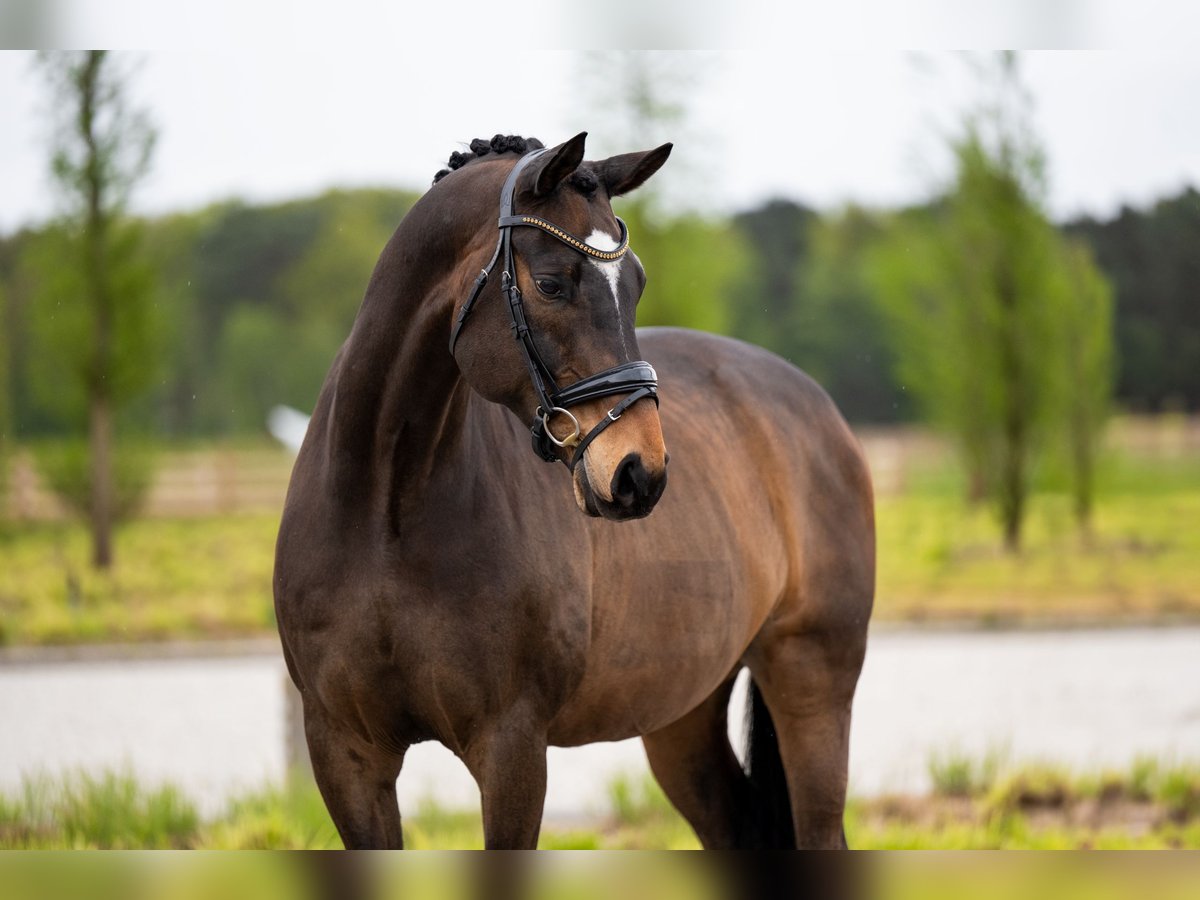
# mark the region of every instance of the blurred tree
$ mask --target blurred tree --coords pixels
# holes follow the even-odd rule
[[[10,341],[14,332],[11,305],[5,284],[0,280],[0,342],[0,513],[4,508],[4,502],[7,496],[8,462],[9,448],[13,438],[11,390],[12,381]]]
[[[1196,300],[1200,277],[1200,192],[1190,186],[1174,197],[1161,200],[1145,211],[1125,207],[1108,222],[1085,217],[1067,224],[1066,231],[1087,240],[1099,265],[1113,282],[1115,291],[1116,351],[1120,364],[1114,392],[1124,406],[1143,411],[1179,410],[1200,411],[1200,303]]]
[[[732,326],[731,287],[747,258],[740,234],[723,221],[704,213],[707,198],[691,189],[698,179],[686,177],[696,150],[706,142],[689,131],[688,100],[700,75],[693,55],[666,51],[607,51],[584,54],[575,73],[580,96],[605,96],[607,103],[587,106],[588,121],[577,124],[589,130],[589,158],[594,158],[655,147],[669,141],[676,145],[665,169],[627,197],[614,199],[614,211],[628,223],[632,247],[646,270],[648,281],[638,312],[638,325],[672,325],[728,334]]]
[[[385,189],[332,190],[318,196],[263,206],[227,202],[196,212],[174,215],[149,224],[147,241],[159,268],[159,294],[171,317],[163,331],[169,363],[159,382],[130,409],[162,434],[182,436],[262,433],[266,411],[279,402],[310,410],[332,358],[347,335],[378,254],[415,198],[411,192]]]
[[[884,236],[871,255],[869,273],[878,302],[888,319],[890,340],[895,352],[897,381],[910,388],[922,417],[955,439],[968,476],[968,497],[980,501],[993,490],[993,421],[998,417],[990,341],[982,302],[968,293],[967,279],[970,269],[963,258],[964,248],[954,242],[954,223],[938,221],[949,216],[946,210],[910,210],[892,216]]]
[[[276,404],[285,403],[303,410],[312,409],[313,380],[319,383],[329,365],[330,357],[319,347],[314,351],[304,328],[288,321],[276,310],[265,306],[244,304],[234,309],[225,322],[215,362],[218,380],[208,388],[221,405],[212,412],[220,418],[223,430],[236,433],[253,433],[263,428],[267,412]],[[297,385],[297,374],[303,381]]]
[[[706,188],[718,168],[707,164],[717,142],[694,129],[688,103],[698,83],[712,72],[693,55],[660,51],[606,51],[585,56],[579,69],[580,94],[611,96],[613,103],[586,109],[590,118],[577,124],[592,129],[596,156],[675,141],[676,149],[665,171],[629,198],[616,200],[614,207],[630,224],[633,245],[650,277],[639,314],[640,325],[671,324],[731,334],[771,350],[805,368],[822,381],[850,417],[890,420],[902,415],[903,396],[893,385],[881,315],[857,272],[839,270],[857,248],[859,218],[837,233],[845,246],[839,246],[833,232],[823,232],[829,257],[819,271],[807,271],[811,235],[818,217],[814,211],[788,200],[775,200],[736,216],[731,224],[703,213],[713,194]]]
[[[817,220],[817,214],[805,206],[786,200],[777,199],[734,216],[733,225],[742,237],[747,251],[747,260],[731,288],[732,303],[731,326],[732,334],[771,350],[799,365],[811,366],[807,353],[811,348],[804,339],[809,334],[807,316],[797,310],[802,276],[809,251],[810,226]]]
[[[127,415],[143,429],[163,437],[194,436],[203,433],[198,426],[197,396],[204,393],[204,386],[214,375],[214,360],[212,330],[203,311],[198,292],[200,277],[196,264],[197,258],[206,255],[206,238],[213,214],[212,208],[197,212],[173,214],[146,224],[146,249],[148,257],[154,260],[156,288],[162,312],[159,336],[163,360],[161,375],[149,389],[130,403]]]
[[[1065,384],[1063,389],[1065,437],[1071,467],[1075,517],[1082,531],[1089,534],[1095,493],[1096,458],[1104,424],[1107,418],[1113,386],[1112,287],[1097,267],[1088,246],[1080,240],[1068,238],[1062,242],[1061,297],[1055,305],[1062,311],[1059,330]]]
[[[9,396],[14,442],[38,429],[31,424],[38,418],[38,411],[32,399],[32,390],[27,373],[31,346],[29,316],[34,289],[25,260],[37,237],[37,233],[30,229],[24,229],[0,242],[0,278],[3,282],[4,320],[0,341],[6,342],[6,351],[10,377]]]
[[[964,135],[952,143],[958,170],[948,198],[930,210],[898,216],[876,255],[873,271],[879,296],[893,323],[901,380],[911,385],[927,415],[956,435],[975,489],[995,498],[1007,548],[1018,549],[1035,457],[1057,428],[1064,409],[1080,412],[1080,443],[1093,441],[1105,376],[1083,386],[1073,380],[1107,363],[1103,348],[1110,325],[1095,268],[1065,249],[1042,211],[1044,155],[1028,124],[1028,98],[1019,81],[1015,54],[1005,54],[996,70],[997,100],[968,120]],[[1086,332],[1066,340],[1072,328]],[[1090,473],[1078,483],[1091,485]]]
[[[796,348],[796,360],[827,389],[843,413],[852,421],[892,422],[911,416],[909,394],[894,381],[895,355],[887,334],[887,325],[866,275],[866,258],[884,228],[880,217],[854,206],[839,213],[813,219],[808,226],[807,253],[799,259],[790,315],[782,317],[780,332],[789,335]]]
[[[616,154],[649,149],[670,141],[676,145],[667,167],[631,196],[642,206],[651,207],[654,214],[661,214],[664,207],[696,209],[697,204],[669,189],[669,184],[688,185],[695,180],[684,176],[704,139],[691,133],[689,103],[701,76],[694,54],[656,50],[604,50],[585,53],[579,57],[574,74],[578,95],[590,97],[606,97],[606,103],[581,105],[576,127],[589,131],[589,158],[597,159]]]
[[[225,266],[232,272],[250,270],[257,258],[268,261],[269,278],[260,272],[250,279],[199,277],[199,303],[212,336],[209,360],[216,362],[216,372],[206,372],[198,410],[205,428],[219,432],[260,432],[269,408],[281,402],[306,411],[312,408],[334,356],[348,334],[380,252],[415,198],[405,191],[365,190],[331,191],[315,198],[269,207],[245,207],[218,222],[208,235],[229,249]],[[257,236],[247,247],[232,239],[230,232]],[[200,257],[194,263],[197,276],[207,263]],[[244,289],[243,294],[219,294]]]
[[[143,112],[132,110],[127,101],[127,77],[105,51],[45,53],[39,58],[52,92],[51,106],[58,125],[52,147],[52,171],[66,201],[63,222],[47,232],[39,267],[46,281],[35,308],[46,344],[44,385],[54,383],[81,389],[86,402],[90,464],[88,505],[95,567],[108,569],[113,563],[112,529],[116,508],[114,477],[114,418],[117,408],[148,383],[153,371],[154,341],[150,321],[153,312],[150,271],[141,254],[141,232],[124,214],[130,190],[147,170],[156,135]]]
[[[684,214],[665,220],[652,217],[640,203],[627,203],[620,211],[630,230],[631,245],[646,271],[647,285],[638,307],[637,322],[639,326],[671,326],[692,328],[726,335],[731,332],[730,299],[734,279],[744,270],[746,255],[740,235],[726,223],[709,220],[697,214]]]

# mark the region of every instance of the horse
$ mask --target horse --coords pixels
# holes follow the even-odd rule
[[[278,534],[273,588],[283,655],[301,698],[314,779],[347,848],[403,848],[396,784],[408,747],[437,740],[461,759],[479,785],[486,848],[536,848],[546,796],[546,748],[641,737],[653,775],[705,847],[845,847],[843,824],[851,711],[874,594],[874,518],[871,480],[861,449],[831,399],[813,380],[779,357],[733,339],[674,328],[634,329],[635,310],[647,278],[609,201],[639,187],[665,163],[673,145],[584,162],[586,132],[550,149],[534,139],[499,135],[457,154],[402,220],[380,256],[348,337],[334,359],[294,466]],[[750,671],[749,746],[741,763],[728,741],[728,704],[741,669]]]

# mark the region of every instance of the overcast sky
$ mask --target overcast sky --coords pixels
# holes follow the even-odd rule
[[[261,50],[147,52],[135,82],[136,93],[161,130],[152,174],[135,197],[137,210],[154,213],[193,207],[235,196],[264,201],[311,193],[333,185],[381,184],[423,189],[459,143],[498,132],[531,134],[554,143],[586,128],[600,142],[612,120],[611,97],[580,80],[580,53],[565,51],[538,54],[539,77],[467,63],[431,48],[396,54],[360,47],[357,51],[288,52]],[[927,197],[948,174],[941,136],[979,91],[961,57],[948,53],[782,51],[769,49],[689,52],[675,60],[697,78],[685,94],[691,117],[680,135],[679,161],[659,176],[675,196],[695,198],[699,207],[731,211],[777,195],[825,207],[851,200],[872,205],[893,204]],[[1142,204],[1200,181],[1200,55],[1194,51],[1163,49],[1152,52],[1035,52],[1024,55],[1025,77],[1036,99],[1035,120],[1050,155],[1050,209],[1059,218],[1085,212],[1108,215],[1123,203]],[[55,209],[46,170],[47,94],[24,51],[0,53],[0,231],[43,219]]]

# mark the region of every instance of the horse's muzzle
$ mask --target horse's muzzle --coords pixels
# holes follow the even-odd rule
[[[652,471],[645,466],[640,454],[633,451],[624,457],[615,469],[610,486],[611,501],[606,499],[596,493],[589,481],[585,465],[576,468],[576,495],[584,512],[590,515],[618,521],[645,517],[652,511],[664,492],[667,480],[666,464],[657,471]]]

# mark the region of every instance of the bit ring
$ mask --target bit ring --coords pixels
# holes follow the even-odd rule
[[[541,416],[546,436],[555,445],[562,448],[574,448],[580,441],[582,434],[579,420],[568,410],[561,407],[552,407],[549,412],[542,412]],[[558,439],[549,426],[550,417],[558,414],[566,415],[571,421],[574,431],[564,439]]]

